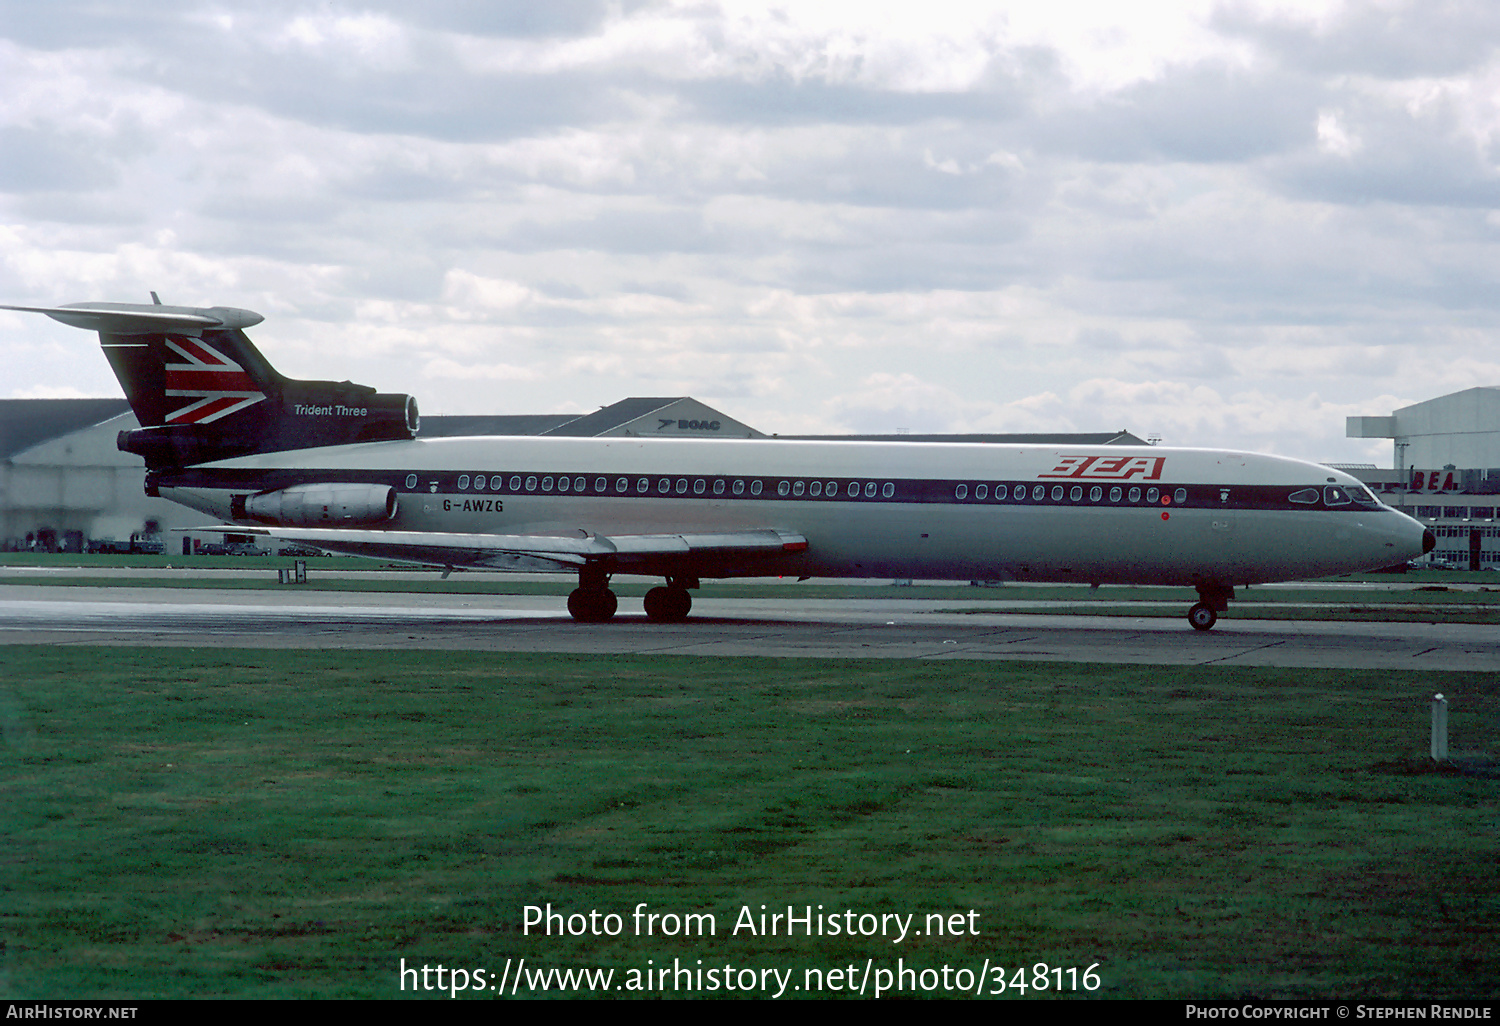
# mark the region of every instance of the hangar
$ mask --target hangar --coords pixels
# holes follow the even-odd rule
[[[158,552],[178,547],[170,531],[203,526],[203,515],[143,493],[144,465],[140,457],[117,449],[116,436],[139,426],[125,399],[0,399],[0,550],[85,551],[91,547]],[[772,437],[691,397],[633,397],[586,414],[423,417],[418,437],[481,435],[542,435],[556,437],[644,437],[765,438]],[[1126,430],[1086,434],[821,436],[844,439],[928,441],[1023,442],[1034,444],[1147,444]],[[224,531],[192,532],[182,542],[222,542]]]

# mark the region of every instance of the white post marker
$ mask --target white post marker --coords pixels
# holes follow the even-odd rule
[[[1448,734],[1447,725],[1448,703],[1440,692],[1434,696],[1431,705],[1431,741],[1430,746],[1431,758],[1437,762],[1447,761],[1448,755]]]

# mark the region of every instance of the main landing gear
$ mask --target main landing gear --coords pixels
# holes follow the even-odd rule
[[[603,623],[612,619],[617,609],[618,602],[616,596],[608,587],[608,576],[601,570],[586,566],[579,574],[579,587],[570,593],[567,604],[570,615],[578,622]]]
[[[1217,621],[1219,613],[1228,611],[1228,603],[1233,596],[1233,587],[1219,585],[1198,585],[1197,589],[1200,601],[1191,607],[1188,614],[1188,619],[1194,630],[1207,631],[1213,628]]]
[[[579,586],[568,596],[568,611],[577,622],[600,623],[611,621],[617,610],[617,598],[608,586],[609,578],[602,570],[588,566],[579,572]],[[644,606],[648,619],[657,623],[680,622],[688,617],[692,604],[688,589],[699,587],[697,577],[668,577],[666,586],[653,588],[645,595]]]
[[[653,622],[679,622],[687,618],[692,604],[688,589],[698,587],[698,580],[694,578],[667,578],[667,586],[652,588],[644,597],[644,606],[647,617]]]

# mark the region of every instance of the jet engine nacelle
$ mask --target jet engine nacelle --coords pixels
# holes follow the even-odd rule
[[[390,486],[343,483],[300,485],[244,497],[244,517],[279,526],[298,527],[338,526],[345,527],[374,525],[394,518],[397,508],[396,490]]]

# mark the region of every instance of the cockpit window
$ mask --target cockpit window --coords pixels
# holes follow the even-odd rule
[[[1317,489],[1313,488],[1305,488],[1292,493],[1289,497],[1290,501],[1294,503],[1307,504],[1316,504],[1319,498],[1319,493]]]
[[[1352,500],[1349,494],[1344,488],[1330,484],[1323,489],[1324,502],[1329,506],[1338,506],[1350,504]]]

